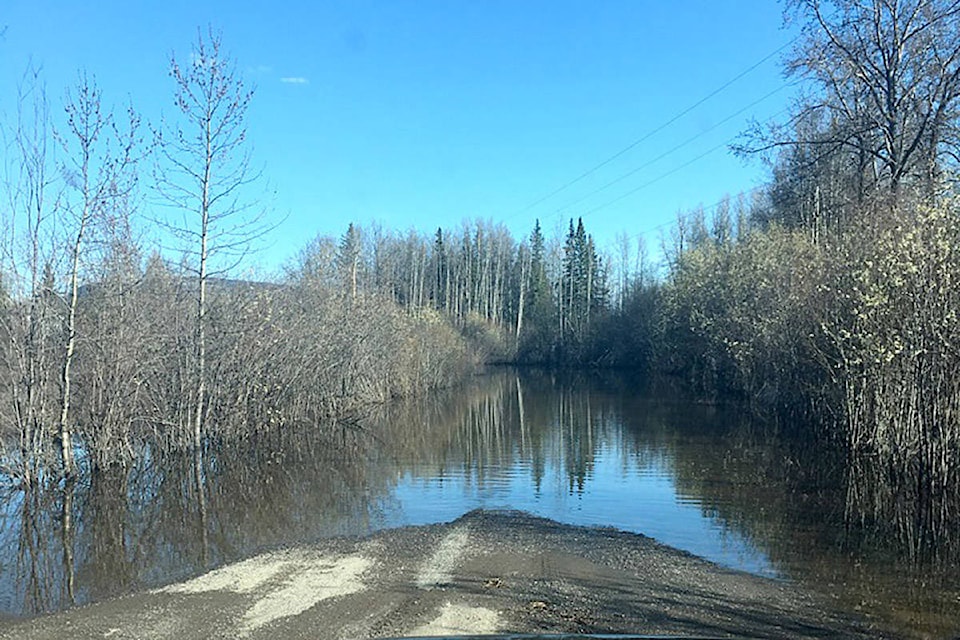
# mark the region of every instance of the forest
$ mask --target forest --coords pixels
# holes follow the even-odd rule
[[[113,112],[92,75],[82,74],[61,105],[49,102],[39,71],[28,70],[17,95],[16,118],[3,123],[5,182],[0,246],[0,459],[4,473],[24,486],[182,449],[200,453],[224,440],[358,423],[369,406],[456,383],[483,363],[631,369],[686,385],[706,403],[744,402],[776,430],[790,430],[838,447],[849,456],[878,462],[886,475],[920,470],[930,492],[938,493],[960,480],[960,360],[957,165],[960,160],[960,2],[944,0],[791,0],[786,12],[803,27],[784,71],[808,87],[784,122],[750,124],[734,151],[771,168],[765,187],[678,215],[656,248],[623,236],[615,247],[599,247],[589,232],[589,210],[571,217],[564,233],[549,235],[537,222],[522,239],[494,220],[472,220],[427,234],[348,224],[339,238],[316,237],[288,262],[283,276],[267,281],[250,276],[250,247],[272,224],[237,195],[258,179],[246,145],[246,111],[255,95],[245,84],[215,31],[200,31],[190,58],[172,58],[169,67],[177,118],[145,125],[133,107]],[[144,197],[180,212],[174,223],[149,217]],[[176,241],[173,251],[147,241],[155,229]]]

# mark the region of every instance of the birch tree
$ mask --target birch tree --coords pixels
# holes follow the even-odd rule
[[[8,312],[4,316],[4,354],[9,374],[9,403],[1,416],[19,435],[19,471],[23,485],[31,485],[37,477],[40,460],[46,451],[55,394],[54,354],[49,346],[57,339],[57,307],[53,299],[54,278],[51,228],[59,197],[55,169],[51,121],[46,89],[40,69],[30,66],[18,86],[15,121],[3,129],[4,155],[4,210],[0,222],[4,240],[1,246]]]
[[[210,29],[205,34],[200,30],[188,60],[183,61],[171,56],[170,76],[173,80],[177,119],[161,127],[159,143],[161,162],[157,169],[157,184],[162,197],[182,214],[181,222],[168,224],[169,230],[185,244],[196,280],[196,299],[193,376],[194,382],[192,415],[189,420],[193,446],[199,450],[204,429],[206,396],[208,309],[207,295],[211,275],[236,266],[250,247],[252,241],[265,232],[260,215],[251,214],[252,204],[241,201],[245,188],[259,177],[251,170],[246,131],[246,115],[253,93],[242,81],[233,61],[223,52],[221,35]]]
[[[65,135],[61,138],[65,160],[60,168],[73,195],[65,198],[65,226],[68,230],[68,283],[67,287],[65,341],[61,367],[61,401],[58,432],[63,473],[68,478],[74,475],[71,414],[72,386],[71,371],[76,350],[78,297],[83,257],[92,226],[104,218],[116,203],[128,195],[134,180],[130,170],[135,166],[139,119],[132,109],[128,110],[128,126],[122,133],[114,121],[113,115],[102,111],[101,103],[102,95],[94,80],[82,73],[74,93],[68,93],[65,108],[67,119]]]

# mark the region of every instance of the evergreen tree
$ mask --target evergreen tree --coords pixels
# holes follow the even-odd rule
[[[582,219],[578,220],[575,228],[571,219],[564,249],[563,281],[561,289],[563,297],[562,303],[563,315],[561,322],[564,340],[576,345],[582,344],[589,321],[595,260],[592,242],[586,234]]]
[[[555,321],[557,310],[552,293],[552,288],[547,274],[545,252],[545,242],[538,219],[530,236],[530,265],[525,286],[527,299],[526,310],[524,314],[524,331],[520,336],[518,355],[519,360],[541,362],[550,361],[556,340]]]

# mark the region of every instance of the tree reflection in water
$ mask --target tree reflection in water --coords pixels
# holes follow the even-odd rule
[[[694,504],[717,536],[737,536],[765,556],[781,576],[806,582],[836,596],[847,608],[860,610],[900,629],[942,635],[960,631],[958,483],[922,474],[897,474],[784,434],[774,435],[735,407],[701,405],[665,388],[619,378],[506,371],[481,377],[467,387],[374,408],[346,424],[261,430],[238,440],[207,441],[202,456],[148,449],[133,467],[87,467],[75,485],[38,482],[28,489],[6,483],[0,501],[0,610],[15,614],[35,614],[175,581],[267,549],[341,535],[360,535],[413,520],[397,491],[449,480],[464,492],[448,513],[433,512],[433,520],[447,520],[472,507],[485,488],[514,488],[497,494],[497,505],[537,511],[548,499],[557,505],[549,515],[563,519],[574,505],[594,522],[630,529],[644,496],[638,484],[635,499],[600,502],[603,482],[638,482],[653,471],[668,478],[677,503]],[[676,545],[666,530],[661,541]]]

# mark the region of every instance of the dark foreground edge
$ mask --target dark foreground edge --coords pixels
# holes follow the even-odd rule
[[[722,636],[656,635],[590,634],[496,634],[498,635],[440,636],[424,636],[388,638],[384,640],[720,640]],[[729,636],[722,637],[729,640]]]
[[[650,635],[623,635],[570,633],[552,634],[545,634],[514,633],[510,634],[469,636],[420,636],[396,638],[388,638],[384,640],[721,640],[720,636],[678,636]]]

